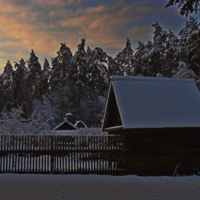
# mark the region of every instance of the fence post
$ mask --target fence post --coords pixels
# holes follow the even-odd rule
[[[1,140],[0,147],[0,175],[2,172],[2,153],[3,143],[4,139],[3,141],[3,135],[0,135],[0,142]]]
[[[53,142],[54,142],[53,138],[54,140],[53,135],[48,136],[50,137],[50,149],[51,147],[50,155],[51,153],[50,157],[50,161],[51,165],[50,163],[50,170],[52,174],[54,170],[54,163],[53,150],[53,145],[54,147]],[[49,140],[48,141],[49,143]]]
[[[125,168],[125,164],[123,163],[125,163],[124,156],[125,149],[124,136],[124,132],[121,137],[121,135],[119,135],[121,146],[122,144],[121,149],[121,157],[120,168],[123,169]]]

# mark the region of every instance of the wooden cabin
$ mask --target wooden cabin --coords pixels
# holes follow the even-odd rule
[[[110,134],[116,134],[121,135],[123,147],[123,151],[121,159],[122,166],[127,173],[142,175],[162,175],[185,174],[189,175],[197,172],[194,168],[200,169],[200,94],[193,79],[187,79],[129,76],[112,76],[109,91],[103,125],[103,131],[106,131]]]

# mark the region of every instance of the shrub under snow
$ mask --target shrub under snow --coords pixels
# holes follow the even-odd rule
[[[21,107],[17,109],[13,109],[10,113],[6,114],[5,113],[1,113],[0,122],[0,134],[44,134],[49,134],[50,132],[50,127],[47,123],[47,121],[43,121],[43,119],[40,115],[35,112],[32,115],[29,119],[26,119],[22,117],[23,111]]]

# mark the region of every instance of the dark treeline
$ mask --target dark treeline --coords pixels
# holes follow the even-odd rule
[[[21,60],[14,63],[14,68],[8,60],[0,79],[0,112],[8,113],[14,108],[22,106],[25,118],[29,118],[35,110],[46,119],[52,117],[56,120],[49,122],[52,127],[56,125],[62,121],[66,113],[73,113],[72,123],[76,120],[82,120],[89,126],[99,126],[103,118],[109,84],[109,77],[112,75],[120,75],[135,76],[139,75],[148,76],[181,77],[187,77],[194,78],[199,84],[200,60],[200,26],[195,18],[191,17],[185,22],[185,26],[180,31],[177,37],[171,30],[165,31],[157,22],[152,25],[154,29],[152,41],[145,43],[138,41],[138,48],[133,52],[130,41],[127,37],[125,48],[114,57],[109,56],[101,48],[97,47],[93,50],[86,46],[86,40],[82,39],[74,55],[66,44],[62,42],[56,57],[51,59],[51,64],[46,58],[42,67],[33,49],[28,61]]]

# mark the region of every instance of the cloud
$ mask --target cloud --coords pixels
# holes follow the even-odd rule
[[[123,47],[127,37],[133,40],[137,40],[142,39],[142,35],[147,37],[152,35],[151,30],[151,24],[148,29],[146,25],[144,29],[142,25],[138,28],[134,25],[144,18],[144,13],[152,9],[144,6],[138,6],[136,12],[132,12],[136,9],[134,4],[128,7],[127,7],[125,3],[121,1],[109,7],[105,5],[99,5],[96,7],[89,7],[82,10],[83,15],[79,15],[75,13],[73,18],[62,20],[59,22],[61,27],[75,27],[81,31],[82,37],[85,37],[90,45],[94,48],[96,44],[104,47],[106,51],[110,49],[113,54],[113,49],[116,48],[117,50]],[[80,13],[80,10],[76,11]],[[142,34],[141,32],[146,32]]]
[[[55,38],[50,36],[45,32],[40,31],[37,27],[21,23],[17,19],[11,17],[5,16],[0,18],[0,25],[1,23],[0,31],[1,35],[7,36],[0,40],[0,43],[1,49],[5,49],[7,52],[6,56],[5,54],[6,59],[4,60],[10,59],[10,56],[12,61],[17,61],[22,57],[26,58],[30,55],[26,53],[29,52],[33,49],[39,54],[43,54],[45,56],[50,56],[55,54],[55,50],[59,43],[58,42]],[[15,53],[12,52],[15,51]],[[18,60],[13,60],[16,59]]]
[[[172,18],[169,14],[164,13],[164,4],[158,3],[154,0],[135,1],[125,0],[102,0],[98,1],[88,0],[30,0],[1,0],[0,15],[0,49],[1,53],[0,60],[0,68],[6,66],[1,64],[6,62],[9,58],[12,62],[20,60],[21,57],[28,59],[32,48],[40,59],[42,63],[45,57],[49,59],[55,57],[61,42],[66,42],[66,45],[71,48],[72,52],[77,51],[77,46],[80,42],[81,38],[86,38],[86,45],[89,45],[91,48],[100,47],[110,55],[114,56],[125,46],[126,38],[129,37],[135,47],[137,40],[142,41],[152,37],[152,29],[151,24],[157,20],[164,21],[168,26],[174,26]]]

